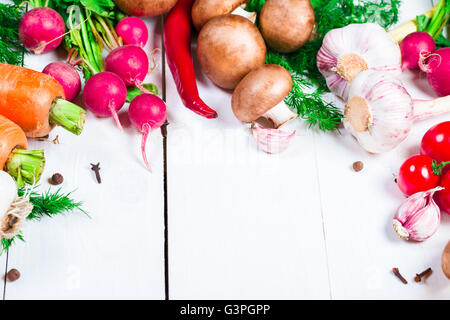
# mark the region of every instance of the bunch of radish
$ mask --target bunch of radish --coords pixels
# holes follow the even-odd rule
[[[142,154],[146,167],[151,171],[145,151],[146,142],[150,132],[160,127],[166,120],[166,106],[164,102],[145,88],[142,83],[149,72],[149,59],[143,48],[148,41],[148,31],[144,22],[136,17],[126,17],[117,24],[116,31],[125,45],[117,48],[110,52],[104,62],[105,71],[92,75],[85,84],[82,95],[85,106],[97,117],[112,117],[118,128],[122,131],[122,126],[119,119],[118,113],[126,103],[127,97],[127,87],[137,87],[143,94],[133,99],[128,112],[131,122],[142,134]],[[26,48],[34,54],[42,54],[56,49],[61,43],[65,34],[65,24],[59,13],[50,8],[44,7],[32,9],[23,16],[20,25],[20,38]],[[80,76],[75,67],[84,60],[76,58],[77,52],[71,50],[66,62],[53,62],[44,68],[43,73],[53,77],[62,86],[67,100],[72,101],[80,94],[82,85]]]

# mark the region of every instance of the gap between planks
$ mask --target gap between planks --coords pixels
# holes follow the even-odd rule
[[[318,157],[317,150],[317,142],[316,137],[317,133],[315,131],[313,134],[314,154],[315,158],[316,176],[318,187],[319,198],[320,206],[320,211],[322,223],[322,227],[324,243],[325,254],[327,271],[327,276],[329,288],[329,294],[330,300],[333,300],[332,289],[331,285],[330,270],[328,251],[327,241],[326,234],[326,229],[324,217],[323,213],[322,194],[320,178],[319,169]]]
[[[163,183],[164,197],[164,284],[165,300],[170,300],[169,283],[169,236],[168,213],[168,181],[167,150],[167,138],[168,134],[167,131],[168,121],[166,120],[165,124],[161,127],[161,131],[163,138],[163,157],[164,179]],[[165,15],[161,15],[161,45],[162,53],[161,57],[162,67],[162,98],[165,103],[167,98],[166,93],[166,67],[165,50],[164,37]]]

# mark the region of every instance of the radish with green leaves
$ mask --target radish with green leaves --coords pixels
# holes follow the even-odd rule
[[[117,112],[122,108],[126,101],[127,95],[127,90],[125,84],[119,76],[110,72],[102,72],[92,76],[86,83],[83,92],[83,99],[86,107],[94,113],[98,117],[108,117],[112,116],[118,128],[122,131],[122,127]]]
[[[126,17],[119,22],[116,27],[116,31],[118,35],[122,38],[124,45],[136,45],[142,47],[146,45],[149,36],[147,27],[144,21],[136,17]]]
[[[124,82],[126,86],[135,86],[145,93],[151,93],[141,85],[149,71],[149,61],[146,53],[141,47],[134,45],[127,45],[122,47],[121,47],[114,50],[109,54],[105,60],[105,70],[117,74]]]
[[[61,43],[63,39],[65,31],[65,24],[63,19],[59,13],[50,8],[44,7],[36,8],[29,11],[22,17],[19,27],[19,37],[24,46],[31,52],[35,54],[42,54],[56,49]]]
[[[165,123],[167,110],[165,102],[157,96],[152,94],[143,94],[136,97],[130,104],[128,112],[131,123],[142,133],[142,138],[141,149],[144,162],[149,171],[152,171],[147,158],[146,151],[146,144],[149,133],[153,130],[160,128]]]
[[[436,51],[432,54],[425,60],[420,62],[420,67],[423,71],[427,73],[428,82],[435,92],[442,96],[446,96],[450,95],[450,82],[448,76],[450,72],[450,48],[446,47],[448,48],[443,48]]]
[[[428,33],[424,32],[415,32],[410,34],[404,39],[400,45],[402,56],[402,71],[408,69],[419,69],[419,61],[424,59],[436,50],[436,45],[434,40]]]
[[[46,66],[42,72],[51,76],[60,83],[64,90],[66,96],[66,100],[73,101],[79,94],[81,90],[81,79],[78,73],[75,69],[73,65],[65,62],[53,62]]]

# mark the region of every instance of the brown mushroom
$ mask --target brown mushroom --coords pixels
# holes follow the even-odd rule
[[[442,268],[444,273],[449,280],[450,278],[450,241],[449,241],[443,252],[442,257]]]
[[[210,20],[215,17],[231,13],[240,6],[248,2],[248,0],[196,0],[193,6],[192,11],[192,18],[195,28],[199,30]]]
[[[277,129],[291,120],[297,117],[296,113],[292,112],[284,102],[285,98],[292,89],[293,83],[290,73],[284,68],[278,65],[264,65],[248,74],[239,84],[234,91],[232,98],[232,109],[237,119],[243,122],[250,123],[264,117],[273,123],[273,127]]]
[[[141,16],[145,16],[149,17],[156,16],[163,14],[169,11],[177,2],[177,0],[114,0],[117,6],[124,12],[130,15]]]
[[[205,74],[217,85],[225,89],[234,89],[242,79],[246,75],[251,71],[265,64],[266,55],[266,47],[263,39],[257,27],[245,18],[235,15],[223,15],[212,19],[203,27],[199,35],[197,43],[197,54],[200,65]]]
[[[299,49],[310,39],[315,23],[315,17],[313,7],[310,0],[267,0],[263,7],[259,18],[260,28],[263,35],[269,47],[281,53],[288,53],[293,52]]]

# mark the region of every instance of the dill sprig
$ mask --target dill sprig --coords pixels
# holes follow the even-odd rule
[[[269,49],[267,55],[266,62],[283,66],[291,73],[294,83],[293,89],[286,99],[286,103],[298,112],[300,116],[308,122],[310,126],[315,126],[324,131],[336,130],[343,116],[341,112],[331,103],[324,100],[322,96],[328,89],[325,80],[317,68],[316,56],[322,45],[324,36],[332,29],[340,28],[353,23],[376,22],[386,29],[398,22],[399,14],[400,0],[376,0],[372,1],[336,0],[312,0],[316,18],[316,26],[314,30],[314,39],[309,41],[306,45],[296,52],[289,54],[281,54]],[[266,0],[250,0],[245,10],[259,13]],[[304,91],[313,91],[308,94]]]
[[[43,217],[49,217],[51,218],[57,215],[63,215],[75,211],[79,211],[88,216],[88,214],[81,208],[82,204],[81,202],[77,202],[70,198],[72,192],[65,194],[61,193],[61,189],[59,189],[52,194],[49,189],[46,193],[40,194],[32,192],[30,196],[30,201],[33,206],[33,210],[27,218],[27,220],[34,221],[39,220]],[[2,249],[1,254],[6,251],[18,240],[25,241],[22,233],[20,233],[11,239],[2,239],[1,242]],[[18,195],[22,197],[25,193],[24,189],[19,189]]]
[[[1,255],[5,252],[18,240],[25,242],[22,232],[19,232],[16,236],[10,239],[2,239],[1,242],[2,250],[0,251],[0,255]]]
[[[47,192],[42,194],[38,194],[34,192],[31,193],[30,200],[33,206],[33,209],[31,213],[27,218],[29,220],[40,220],[43,216],[52,217],[58,215],[65,214],[77,210],[87,215],[87,213],[81,208],[82,204],[81,202],[77,202],[70,198],[72,192],[65,194],[61,193],[61,189],[58,189],[55,193],[51,193],[49,189]],[[19,192],[19,196],[24,196],[24,190],[20,188]]]
[[[23,65],[23,56],[24,48],[19,39],[18,29],[21,18],[24,12],[23,7],[19,7],[18,0],[11,4],[0,3],[0,62],[15,65]]]

